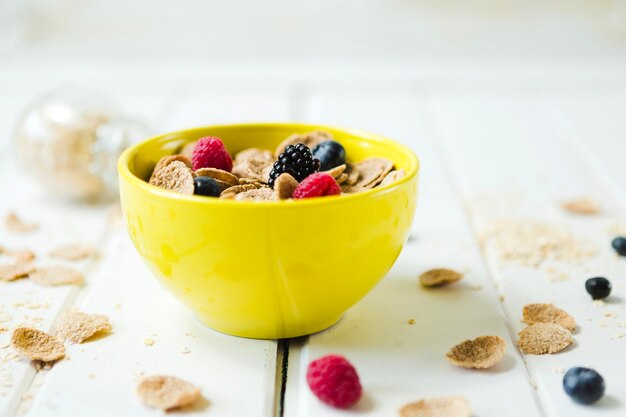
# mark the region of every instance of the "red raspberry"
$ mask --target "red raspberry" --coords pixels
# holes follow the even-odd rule
[[[337,355],[328,355],[310,363],[308,367],[306,376],[307,382],[312,392],[322,401],[332,406],[339,408],[347,408],[355,404],[361,398],[362,390],[358,375],[355,369],[343,356]]]
[[[342,192],[340,186],[332,176],[326,173],[314,173],[305,178],[297,187],[294,191],[292,197],[297,199],[333,195],[338,195]]]
[[[216,168],[230,172],[233,166],[232,159],[220,138],[214,137],[205,137],[198,140],[193,150],[192,159],[194,171],[201,168]]]

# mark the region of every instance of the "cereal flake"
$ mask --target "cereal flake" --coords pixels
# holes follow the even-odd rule
[[[138,395],[147,406],[163,410],[169,410],[178,408],[194,403],[200,396],[200,389],[188,382],[181,379],[169,376],[156,375],[148,377],[142,379],[138,386],[137,391]]]
[[[383,179],[393,168],[393,162],[385,158],[374,157],[366,159],[354,165],[357,171],[358,171],[360,176],[355,185],[367,188],[372,188],[378,185]]]
[[[537,323],[553,323],[561,325],[570,331],[574,331],[577,326],[573,317],[563,310],[551,304],[529,304],[523,307],[523,318],[524,322],[530,325]]]
[[[38,268],[28,276],[35,283],[44,286],[67,285],[80,285],[84,283],[84,278],[82,273],[75,269],[64,266],[53,266],[45,268]]]
[[[25,327],[19,327],[13,332],[11,342],[14,349],[23,356],[26,356],[32,360],[37,360],[45,362],[55,361],[61,358],[65,355],[65,349],[62,343],[55,337],[39,330]]]
[[[188,195],[192,195],[194,191],[194,184],[193,173],[190,167],[180,161],[176,160],[154,171],[149,181],[150,184],[158,187]]]
[[[80,343],[98,333],[103,333],[111,331],[112,327],[107,316],[97,314],[91,315],[76,311],[66,313],[60,318],[57,324],[57,336],[62,340],[68,340],[74,343]]]
[[[446,358],[452,363],[462,367],[469,368],[482,369],[492,367],[501,361],[504,356],[506,348],[506,343],[500,336],[482,336],[472,340],[467,340],[453,347],[446,354]]]
[[[94,256],[97,252],[95,247],[91,244],[77,243],[73,243],[71,244],[63,245],[55,248],[48,253],[49,256],[66,260],[72,261],[76,261],[90,257]]]
[[[0,265],[0,281],[12,281],[16,279],[25,277],[35,271],[35,268],[29,263],[15,263],[17,264]]]
[[[536,323],[519,332],[518,335],[519,336],[518,345],[524,353],[539,355],[556,353],[564,349],[572,343],[573,339],[569,330],[559,324],[549,323]]]
[[[461,396],[452,396],[450,397],[444,397],[425,399],[420,400],[416,402],[407,404],[399,410],[400,417],[470,417],[471,413],[471,408],[468,400]]]
[[[297,180],[292,176],[288,173],[283,173],[277,177],[274,183],[274,191],[276,195],[277,199],[287,199],[291,198],[296,188],[299,184]]]
[[[16,233],[21,233],[30,232],[35,230],[40,226],[36,223],[27,223],[22,220],[16,213],[11,212],[6,215],[5,220],[5,226],[8,231]]]
[[[601,210],[600,206],[593,201],[589,198],[580,198],[578,199],[566,201],[561,204],[561,207],[565,210],[571,213],[582,215],[593,215],[598,214]]]
[[[420,275],[419,278],[420,284],[425,287],[435,287],[444,286],[458,281],[463,278],[463,274],[453,270],[444,268],[438,268],[436,269],[428,270]]]

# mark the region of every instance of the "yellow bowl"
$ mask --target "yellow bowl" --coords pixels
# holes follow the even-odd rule
[[[187,306],[208,326],[221,332],[242,337],[270,339],[301,336],[326,329],[338,321],[344,312],[367,294],[384,276],[394,263],[406,240],[413,218],[417,197],[418,159],[410,149],[393,141],[376,135],[348,129],[290,123],[211,126],[169,133],[152,138],[127,149],[118,161],[121,202],[131,239],[143,259],[165,287]],[[224,200],[199,196],[182,195],[149,185],[146,181],[159,158],[176,152],[184,144],[204,136],[219,136],[232,154],[249,147],[273,149],[288,135],[318,129],[329,131],[345,148],[350,161],[358,161],[371,156],[387,157],[407,174],[395,183],[362,193],[331,197],[265,202]]]

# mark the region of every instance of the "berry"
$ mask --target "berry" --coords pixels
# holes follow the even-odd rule
[[[616,237],[612,242],[612,246],[615,250],[620,256],[626,256],[626,237]]]
[[[603,377],[593,369],[581,367],[575,367],[568,370],[563,377],[563,386],[566,393],[575,401],[582,404],[591,404],[596,402],[604,395],[605,389],[605,383]]]
[[[202,168],[215,168],[231,172],[233,165],[232,158],[225,148],[223,142],[218,137],[206,137],[199,139],[194,148],[192,156],[193,168],[195,170]]]
[[[199,195],[216,197],[220,195],[220,190],[218,185],[216,181],[212,178],[205,176],[200,176],[195,178],[194,179],[194,194]]]
[[[323,402],[337,408],[348,408],[357,402],[361,398],[362,390],[358,375],[355,369],[343,356],[335,355],[329,355],[311,362],[308,367],[306,378],[311,391]]]
[[[316,173],[310,175],[297,186],[292,195],[292,198],[298,199],[334,195],[338,195],[342,192],[340,186],[332,176],[326,173]]]
[[[319,159],[321,164],[320,170],[325,171],[340,165],[345,164],[346,152],[342,145],[335,141],[329,140],[319,143],[312,151],[313,157]]]
[[[274,182],[279,175],[286,172],[293,176],[297,181],[301,181],[313,173],[319,170],[320,166],[320,161],[313,158],[310,149],[304,144],[299,143],[294,145],[288,145],[283,153],[279,154],[277,161],[275,161],[269,176],[268,184],[273,188]]]
[[[611,292],[612,286],[609,280],[603,277],[596,277],[588,279],[585,283],[585,287],[587,291],[592,297],[595,300],[599,299],[603,299],[609,296]]]

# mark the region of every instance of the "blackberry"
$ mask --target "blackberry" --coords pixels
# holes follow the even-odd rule
[[[277,160],[274,164],[270,173],[268,182],[269,186],[273,188],[275,180],[283,173],[288,173],[300,182],[311,174],[319,170],[320,166],[320,160],[314,159],[310,150],[306,145],[299,143],[294,145],[288,145],[283,153],[280,154]]]

